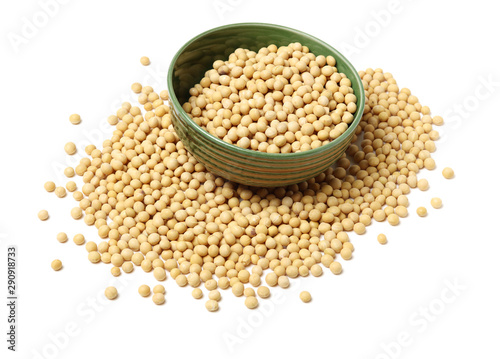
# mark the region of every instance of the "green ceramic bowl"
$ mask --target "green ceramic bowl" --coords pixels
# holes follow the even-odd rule
[[[211,172],[232,181],[252,186],[267,187],[275,187],[298,183],[316,176],[325,170],[341,157],[349,145],[363,113],[365,99],[363,86],[357,71],[343,55],[326,43],[312,36],[297,30],[277,25],[260,23],[241,23],[219,27],[200,34],[185,44],[174,57],[170,66],[168,76],[168,88],[170,96],[171,117],[175,129],[182,142],[192,155]],[[225,60],[237,47],[245,48],[255,51],[272,43],[278,46],[287,45],[293,42],[299,42],[306,46],[316,55],[331,55],[336,58],[338,71],[345,73],[351,81],[353,90],[358,100],[358,108],[348,129],[338,138],[326,145],[304,152],[285,154],[271,154],[245,149],[227,143],[209,133],[194,122],[181,107],[189,99],[189,89],[200,81],[206,71],[210,69],[215,60]]]

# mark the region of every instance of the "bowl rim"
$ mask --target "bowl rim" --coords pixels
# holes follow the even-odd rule
[[[213,142],[231,151],[236,151],[250,158],[270,159],[275,160],[285,159],[289,160],[297,158],[308,157],[314,157],[315,154],[320,154],[333,148],[340,144],[355,131],[363,115],[365,104],[365,99],[364,88],[358,72],[347,58],[335,48],[324,41],[314,36],[299,30],[285,26],[270,23],[250,22],[245,22],[241,23],[235,23],[221,26],[210,29],[199,34],[187,41],[177,52],[172,59],[169,68],[167,78],[167,87],[169,94],[169,100],[171,104],[179,114],[197,134],[208,141]],[[345,64],[355,75],[355,80],[363,93],[361,97],[357,99],[357,109],[353,120],[344,133],[340,136],[327,144],[314,149],[300,152],[288,153],[270,153],[242,148],[234,144],[228,143],[210,133],[197,124],[192,119],[184,110],[175,93],[173,85],[174,68],[175,64],[179,58],[192,43],[212,33],[225,29],[244,27],[243,26],[265,27],[273,29],[283,29],[309,38],[314,41],[319,43],[328,48],[333,54],[335,60],[341,59]],[[354,80],[348,77],[352,81]]]

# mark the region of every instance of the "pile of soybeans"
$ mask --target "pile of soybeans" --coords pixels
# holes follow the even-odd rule
[[[231,144],[235,144],[240,147],[270,153],[287,153],[304,151],[320,147],[341,136],[353,121],[357,106],[357,99],[351,86],[351,82],[344,73],[337,72],[335,58],[331,56],[316,56],[298,42],[278,48],[274,45],[261,49],[258,53],[240,48],[230,55],[228,61],[217,60],[201,81],[190,90],[191,99],[183,105],[183,109],[191,116],[196,123],[204,128],[210,133]]]
[[[96,228],[101,241],[85,241],[82,235],[75,236],[74,243],[86,246],[90,263],[111,263],[111,273],[115,276],[140,268],[162,282],[169,276],[181,287],[190,286],[195,300],[203,297],[203,286],[208,293],[207,310],[216,312],[221,295],[220,290],[231,290],[235,296],[245,296],[245,305],[251,309],[270,296],[269,286],[287,288],[292,278],[322,275],[325,268],[337,275],[342,272],[342,261],[350,260],[354,249],[348,234],[351,230],[361,235],[373,220],[396,226],[408,213],[408,194],[414,189],[427,190],[428,180],[418,178],[422,169],[432,170],[437,166],[431,157],[440,134],[433,127],[443,123],[441,116],[435,116],[406,88],[400,89],[392,75],[379,69],[358,72],[365,88],[366,103],[361,121],[351,144],[346,153],[335,165],[316,177],[299,184],[275,188],[254,188],[230,182],[211,173],[188,152],[174,131],[167,104],[169,93],[136,83],[131,86],[143,108],[125,103],[108,120],[116,129],[100,148],[89,144],[85,149],[86,155],[74,169],[66,169],[65,176],[79,175],[84,180],[80,191],[72,180],[64,188],[47,181],[44,188],[62,198],[70,190],[78,204],[71,211],[72,217]],[[330,141],[351,123],[356,103],[349,81],[335,70],[335,59],[311,55],[306,47],[292,43],[288,50],[272,45],[254,53],[239,48],[227,62],[217,61],[205,80],[191,90],[192,97],[185,107],[186,111],[211,133],[237,145],[269,152],[290,152],[306,150]],[[160,284],[153,288],[153,300],[157,305],[165,303],[165,288]],[[147,298],[152,292],[147,285],[141,285],[138,293]],[[109,299],[117,298],[118,293],[113,286],[104,291]],[[311,294],[303,292],[300,297],[305,303],[311,301]],[[76,152],[75,146],[70,143],[65,147],[69,155]],[[443,172],[445,178],[453,178],[453,171],[447,167]],[[68,240],[67,235],[61,232],[56,238],[62,243]],[[383,233],[376,237],[382,245],[388,241]],[[441,199],[434,198],[431,205],[441,207]],[[78,125],[80,117],[72,114],[71,122]],[[45,210],[39,217],[43,220],[50,218]],[[55,270],[62,269],[59,261],[52,265]]]

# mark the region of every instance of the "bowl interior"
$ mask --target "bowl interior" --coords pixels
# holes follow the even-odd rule
[[[244,154],[250,158],[279,158],[283,160],[308,156],[314,153],[322,153],[341,143],[354,132],[361,118],[364,107],[365,96],[361,80],[356,70],[344,56],[334,48],[321,40],[297,30],[277,25],[260,23],[241,23],[228,25],[213,29],[198,35],[183,46],[174,57],[169,70],[168,87],[171,102],[181,116],[194,130],[208,141],[215,141],[221,145],[230,147],[235,151]],[[213,62],[217,60],[226,60],[234,50],[241,47],[256,51],[271,44],[279,46],[286,46],[293,42],[299,42],[308,47],[315,55],[334,56],[337,62],[336,66],[339,72],[345,73],[351,81],[353,90],[358,100],[358,108],[354,116],[354,120],[346,131],[338,138],[324,146],[304,152],[285,154],[271,154],[242,148],[227,143],[205,131],[192,120],[181,107],[189,98],[189,90],[202,79],[206,71],[212,68]]]

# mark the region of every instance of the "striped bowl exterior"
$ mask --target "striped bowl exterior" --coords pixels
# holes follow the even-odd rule
[[[337,51],[321,41],[309,35],[277,25],[247,23],[229,25],[211,30],[197,37],[186,44],[174,58],[169,73],[169,84],[171,115],[172,122],[177,133],[183,143],[190,153],[211,172],[232,181],[250,186],[263,187],[279,187],[302,182],[316,176],[324,171],[338,160],[346,150],[349,145],[362,116],[364,105],[364,92],[361,80],[353,66]],[[317,55],[331,55],[336,58],[339,71],[344,72],[351,81],[354,92],[358,99],[358,108],[353,121],[345,132],[338,138],[328,144],[312,150],[297,153],[285,154],[271,154],[245,149],[229,144],[210,134],[195,123],[182,108],[182,103],[177,99],[182,97],[179,88],[183,88],[183,93],[190,86],[195,85],[200,78],[199,74],[188,77],[187,82],[193,82],[189,85],[175,86],[176,81],[175,76],[187,78],[176,63],[181,58],[186,57],[185,49],[193,46],[193,42],[205,38],[219,38],[211,33],[225,32],[242,28],[247,35],[254,28],[261,32],[263,28],[271,31],[271,38],[261,40],[280,45],[287,41],[291,42],[298,41],[307,46]],[[277,28],[286,39],[281,38],[273,40],[272,36]],[[222,55],[212,57],[205,56],[204,63],[211,63]],[[321,43],[317,52],[313,51],[315,43]],[[192,49],[187,57],[193,59]],[[299,40],[293,40],[298,37],[297,33],[301,35]],[[229,50],[234,51],[236,45]]]

